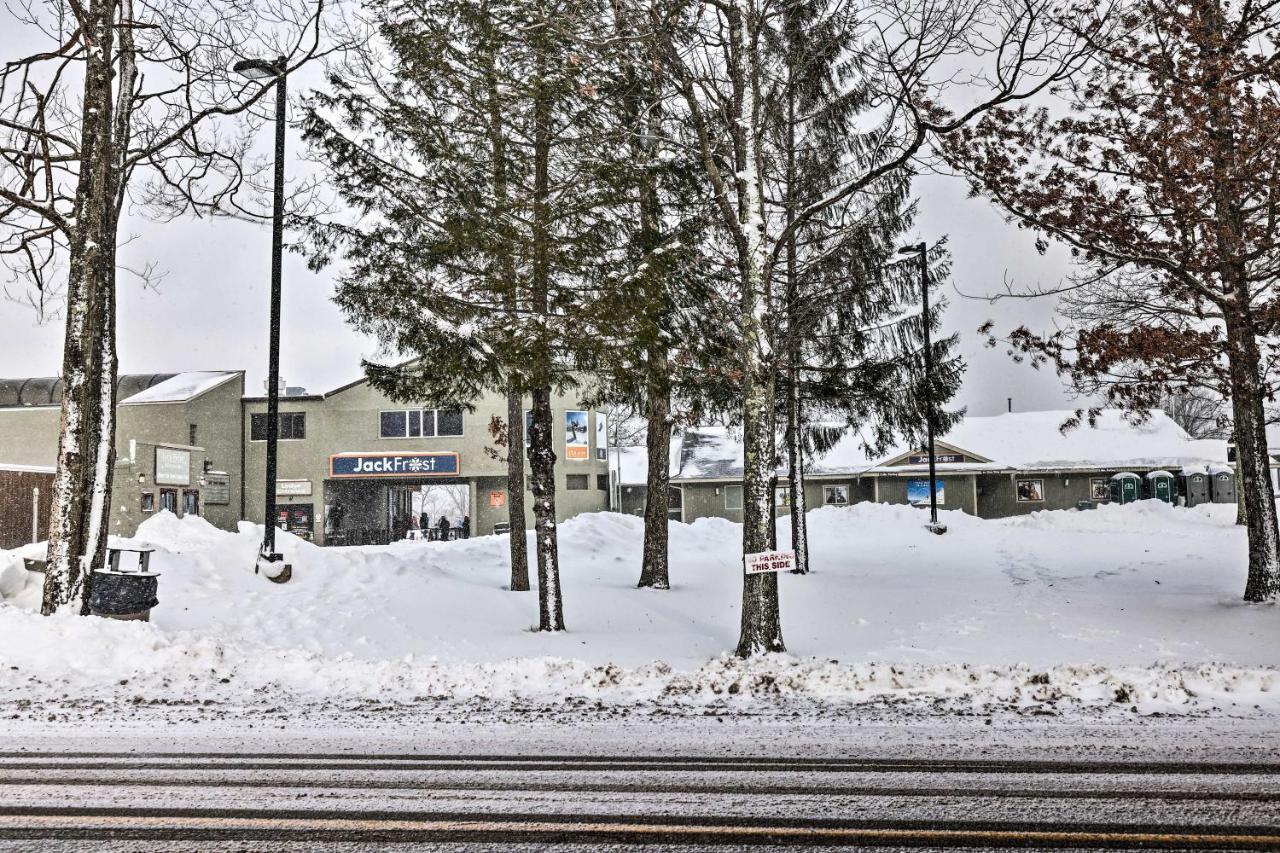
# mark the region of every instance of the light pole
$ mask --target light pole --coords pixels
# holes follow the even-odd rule
[[[930,504],[930,522],[927,529],[937,534],[946,533],[947,527],[939,523],[937,509],[935,433],[934,426],[934,403],[929,389],[933,374],[931,339],[929,320],[929,274],[927,256],[927,244],[923,241],[915,245],[903,247],[898,251],[900,255],[918,255],[920,263],[921,284],[923,345],[925,381],[922,385],[924,395],[925,419],[927,442]]]
[[[285,134],[287,100],[286,79],[286,58],[282,56],[273,61],[247,59],[236,63],[232,70],[250,79],[271,81],[276,90],[275,145],[269,344],[267,432],[266,439],[265,515],[264,536],[254,572],[262,572],[271,580],[283,583],[291,577],[291,568],[275,550],[277,461],[279,414],[279,361],[281,313],[284,178]]]

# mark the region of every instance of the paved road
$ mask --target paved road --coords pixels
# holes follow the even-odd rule
[[[1280,850],[1280,764],[1228,761],[825,758],[685,756],[372,754],[367,753],[0,752],[0,850],[337,850],[359,842],[382,849],[480,850],[485,849],[724,849],[764,850],[782,847],[925,849],[1169,849]]]

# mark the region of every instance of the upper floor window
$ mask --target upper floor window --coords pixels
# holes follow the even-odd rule
[[[306,438],[306,414],[302,412],[283,412],[278,414],[278,439],[283,440],[301,440]],[[251,417],[251,430],[250,440],[255,441],[267,441],[267,431],[268,419],[266,413],[253,413]]]
[[[461,436],[463,432],[462,414],[461,410],[445,409],[406,409],[402,410],[384,410],[379,413],[379,433],[381,438],[395,438],[449,436]]]

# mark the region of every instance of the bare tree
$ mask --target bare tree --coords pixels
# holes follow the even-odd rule
[[[934,137],[950,133],[997,105],[1031,97],[1070,75],[1080,62],[1081,40],[1053,20],[1045,0],[902,0],[869,4],[853,16],[860,31],[861,81],[881,113],[877,118],[883,129],[864,154],[864,165],[824,193],[788,204],[785,222],[768,214],[765,191],[769,170],[777,167],[768,145],[770,112],[762,98],[780,72],[766,44],[777,39],[785,5],[755,0],[672,0],[654,6],[650,16],[663,61],[696,139],[705,178],[714,195],[718,223],[732,249],[741,340],[742,414],[745,447],[743,551],[747,553],[767,551],[771,524],[776,358],[766,327],[771,281],[792,237],[824,213],[910,163]],[[744,577],[740,657],[784,650],[775,574]],[[965,106],[949,110],[944,101],[965,96],[972,98]],[[956,65],[986,66],[958,78]]]
[[[248,116],[269,89],[232,74],[234,61],[251,56],[283,57],[284,71],[292,71],[322,50],[324,0],[209,0],[138,3],[133,0],[49,0],[8,9],[9,21],[48,43],[46,48],[7,62],[0,71],[0,254],[16,280],[35,291],[34,302],[42,307],[53,293],[65,298],[64,384],[57,470],[54,482],[43,612],[49,614],[79,600],[81,612],[87,612],[90,574],[104,562],[115,448],[116,358],[115,315],[118,230],[125,204],[131,200],[166,215],[233,210],[250,174],[245,168],[251,128],[228,129],[227,117]]]

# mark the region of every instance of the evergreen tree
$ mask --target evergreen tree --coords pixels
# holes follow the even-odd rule
[[[556,534],[554,433],[551,414],[551,393],[575,386],[573,350],[580,342],[574,320],[595,267],[610,256],[613,228],[602,214],[613,196],[600,175],[597,92],[602,65],[591,60],[593,46],[605,43],[601,10],[587,0],[376,0],[367,7],[378,29],[375,44],[330,74],[328,91],[315,94],[306,122],[306,137],[327,162],[333,181],[358,219],[311,224],[317,264],[340,248],[348,264],[339,280],[337,301],[357,328],[376,335],[387,349],[414,357],[400,366],[365,364],[370,384],[396,399],[465,406],[486,388],[508,394],[507,450],[513,505],[524,416],[518,401],[530,395],[528,447],[538,575],[540,630],[564,630]],[[512,588],[519,588],[521,552],[513,546]],[[513,517],[512,538],[519,538],[525,519]]]

